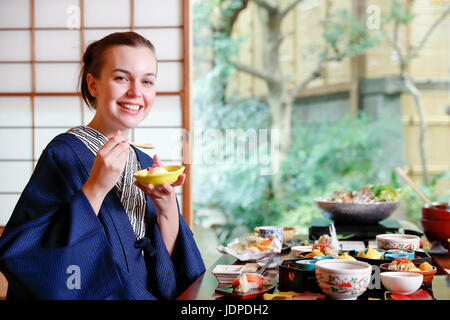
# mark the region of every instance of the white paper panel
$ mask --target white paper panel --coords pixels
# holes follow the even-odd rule
[[[30,31],[0,31],[0,60],[5,61],[31,61],[31,47],[30,45],[31,41],[30,39],[31,35]]]
[[[27,160],[32,160],[32,128],[8,129],[0,128],[0,159],[5,160],[3,159],[10,160],[14,159]],[[0,161],[0,165],[2,164]]]
[[[181,127],[182,123],[182,116],[180,96],[176,95],[170,96],[163,95],[165,96],[157,96],[150,112],[146,119],[139,126],[159,126],[157,127],[166,126],[177,126]]]
[[[18,161],[12,162],[6,161],[1,163],[0,168],[0,192],[22,192],[31,176],[32,172],[32,161]]]
[[[40,158],[42,152],[45,148],[50,142],[51,140],[59,134],[67,131],[71,128],[69,127],[65,128],[51,129],[42,128],[39,128],[35,129],[35,155],[36,159]]]
[[[0,226],[2,226],[6,225],[9,220],[14,209],[19,199],[20,195],[21,194],[0,194]]]
[[[120,27],[125,27],[130,26],[130,0],[114,0],[113,2],[110,0],[90,0],[84,2],[85,10],[85,27],[107,27],[111,26]]]
[[[39,61],[71,60],[79,61],[81,59],[80,36],[80,32],[76,30],[36,30],[36,60]]]
[[[37,27],[61,27],[68,28],[66,27],[74,28],[75,24],[79,26],[80,15],[79,2],[78,0],[35,0],[35,15],[36,23],[35,21]]]
[[[31,107],[31,99],[28,97],[0,97],[0,126],[21,126],[30,127],[32,126]]]
[[[171,160],[181,160],[182,136],[182,129],[156,128],[146,129],[142,128],[138,128],[134,130],[134,136],[135,142],[142,143],[148,142],[149,143],[153,143],[155,145],[155,149],[147,150],[141,150],[152,156],[156,153],[160,159]]]
[[[182,24],[182,0],[135,0],[135,26],[178,26]]]
[[[43,63],[45,64],[36,64],[36,92],[76,92],[77,90],[78,77],[80,70],[80,64],[76,63],[53,63],[49,64]]]
[[[183,74],[183,64],[176,62],[158,62],[158,73],[156,83],[156,87],[157,91],[162,92],[177,92],[182,90]]]
[[[91,109],[83,102],[84,114],[84,120],[83,125],[87,125],[93,118],[95,114],[96,111]]]
[[[183,214],[183,210],[182,212],[183,207],[182,202],[183,198],[181,194],[178,192],[181,192],[182,188],[181,190],[182,187],[176,187],[176,195],[179,205],[181,213],[182,214]]]
[[[82,120],[81,117],[81,110],[80,99],[77,97],[35,97],[35,115],[36,117],[35,126],[48,126],[71,127],[81,125]]]
[[[112,33],[117,32],[125,32],[130,30],[128,29],[102,29],[98,30],[94,29],[95,30],[85,30],[85,47],[86,47],[91,43],[100,39]]]
[[[0,64],[0,74],[5,75],[2,77],[0,77],[0,92],[31,92],[31,64],[13,63],[15,64]]]
[[[139,29],[135,31],[145,37],[152,42],[155,47],[156,52],[158,60],[179,60],[183,58],[183,30],[180,28],[169,28],[165,29]]]
[[[0,27],[5,28],[20,28],[18,27],[26,28],[30,28],[30,11],[29,0],[0,0]]]

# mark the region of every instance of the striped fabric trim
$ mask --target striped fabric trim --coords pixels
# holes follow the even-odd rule
[[[116,193],[126,211],[137,239],[140,239],[145,236],[145,222],[144,220],[146,208],[146,200],[144,192],[134,185],[133,177],[133,173],[141,169],[141,167],[134,149],[130,145],[130,152],[125,166],[121,176],[115,186]],[[92,153],[96,156],[98,152],[108,140],[106,136],[94,129],[86,126],[79,126],[70,129],[67,132],[74,135],[83,142]]]

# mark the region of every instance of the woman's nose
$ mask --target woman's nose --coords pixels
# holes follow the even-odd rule
[[[130,86],[128,91],[128,95],[136,97],[137,95],[137,97],[141,96],[142,92],[141,93],[141,88],[139,82],[133,81],[131,83],[130,81]]]

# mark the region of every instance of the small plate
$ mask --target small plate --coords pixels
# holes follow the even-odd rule
[[[258,297],[264,295],[264,294],[273,291],[276,286],[275,284],[271,284],[269,285],[264,285],[261,290],[252,290],[246,293],[242,293],[234,292],[232,286],[228,286],[216,289],[215,292],[222,295],[233,298],[241,299],[245,300],[246,299],[250,299]]]

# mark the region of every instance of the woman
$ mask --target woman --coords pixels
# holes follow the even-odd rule
[[[87,104],[96,110],[93,120],[86,126],[77,127],[55,137],[44,150],[31,177],[18,202],[0,240],[0,270],[8,280],[8,299],[174,299],[206,269],[191,232],[180,213],[173,188],[184,183],[184,174],[172,185],[165,184],[160,188],[133,183],[132,172],[160,163],[155,154],[154,159],[128,144],[128,131],[136,127],[149,113],[155,97],[155,82],[157,74],[157,62],[153,45],[148,40],[133,32],[111,34],[89,45],[83,57],[83,67],[80,75],[81,93]]]

